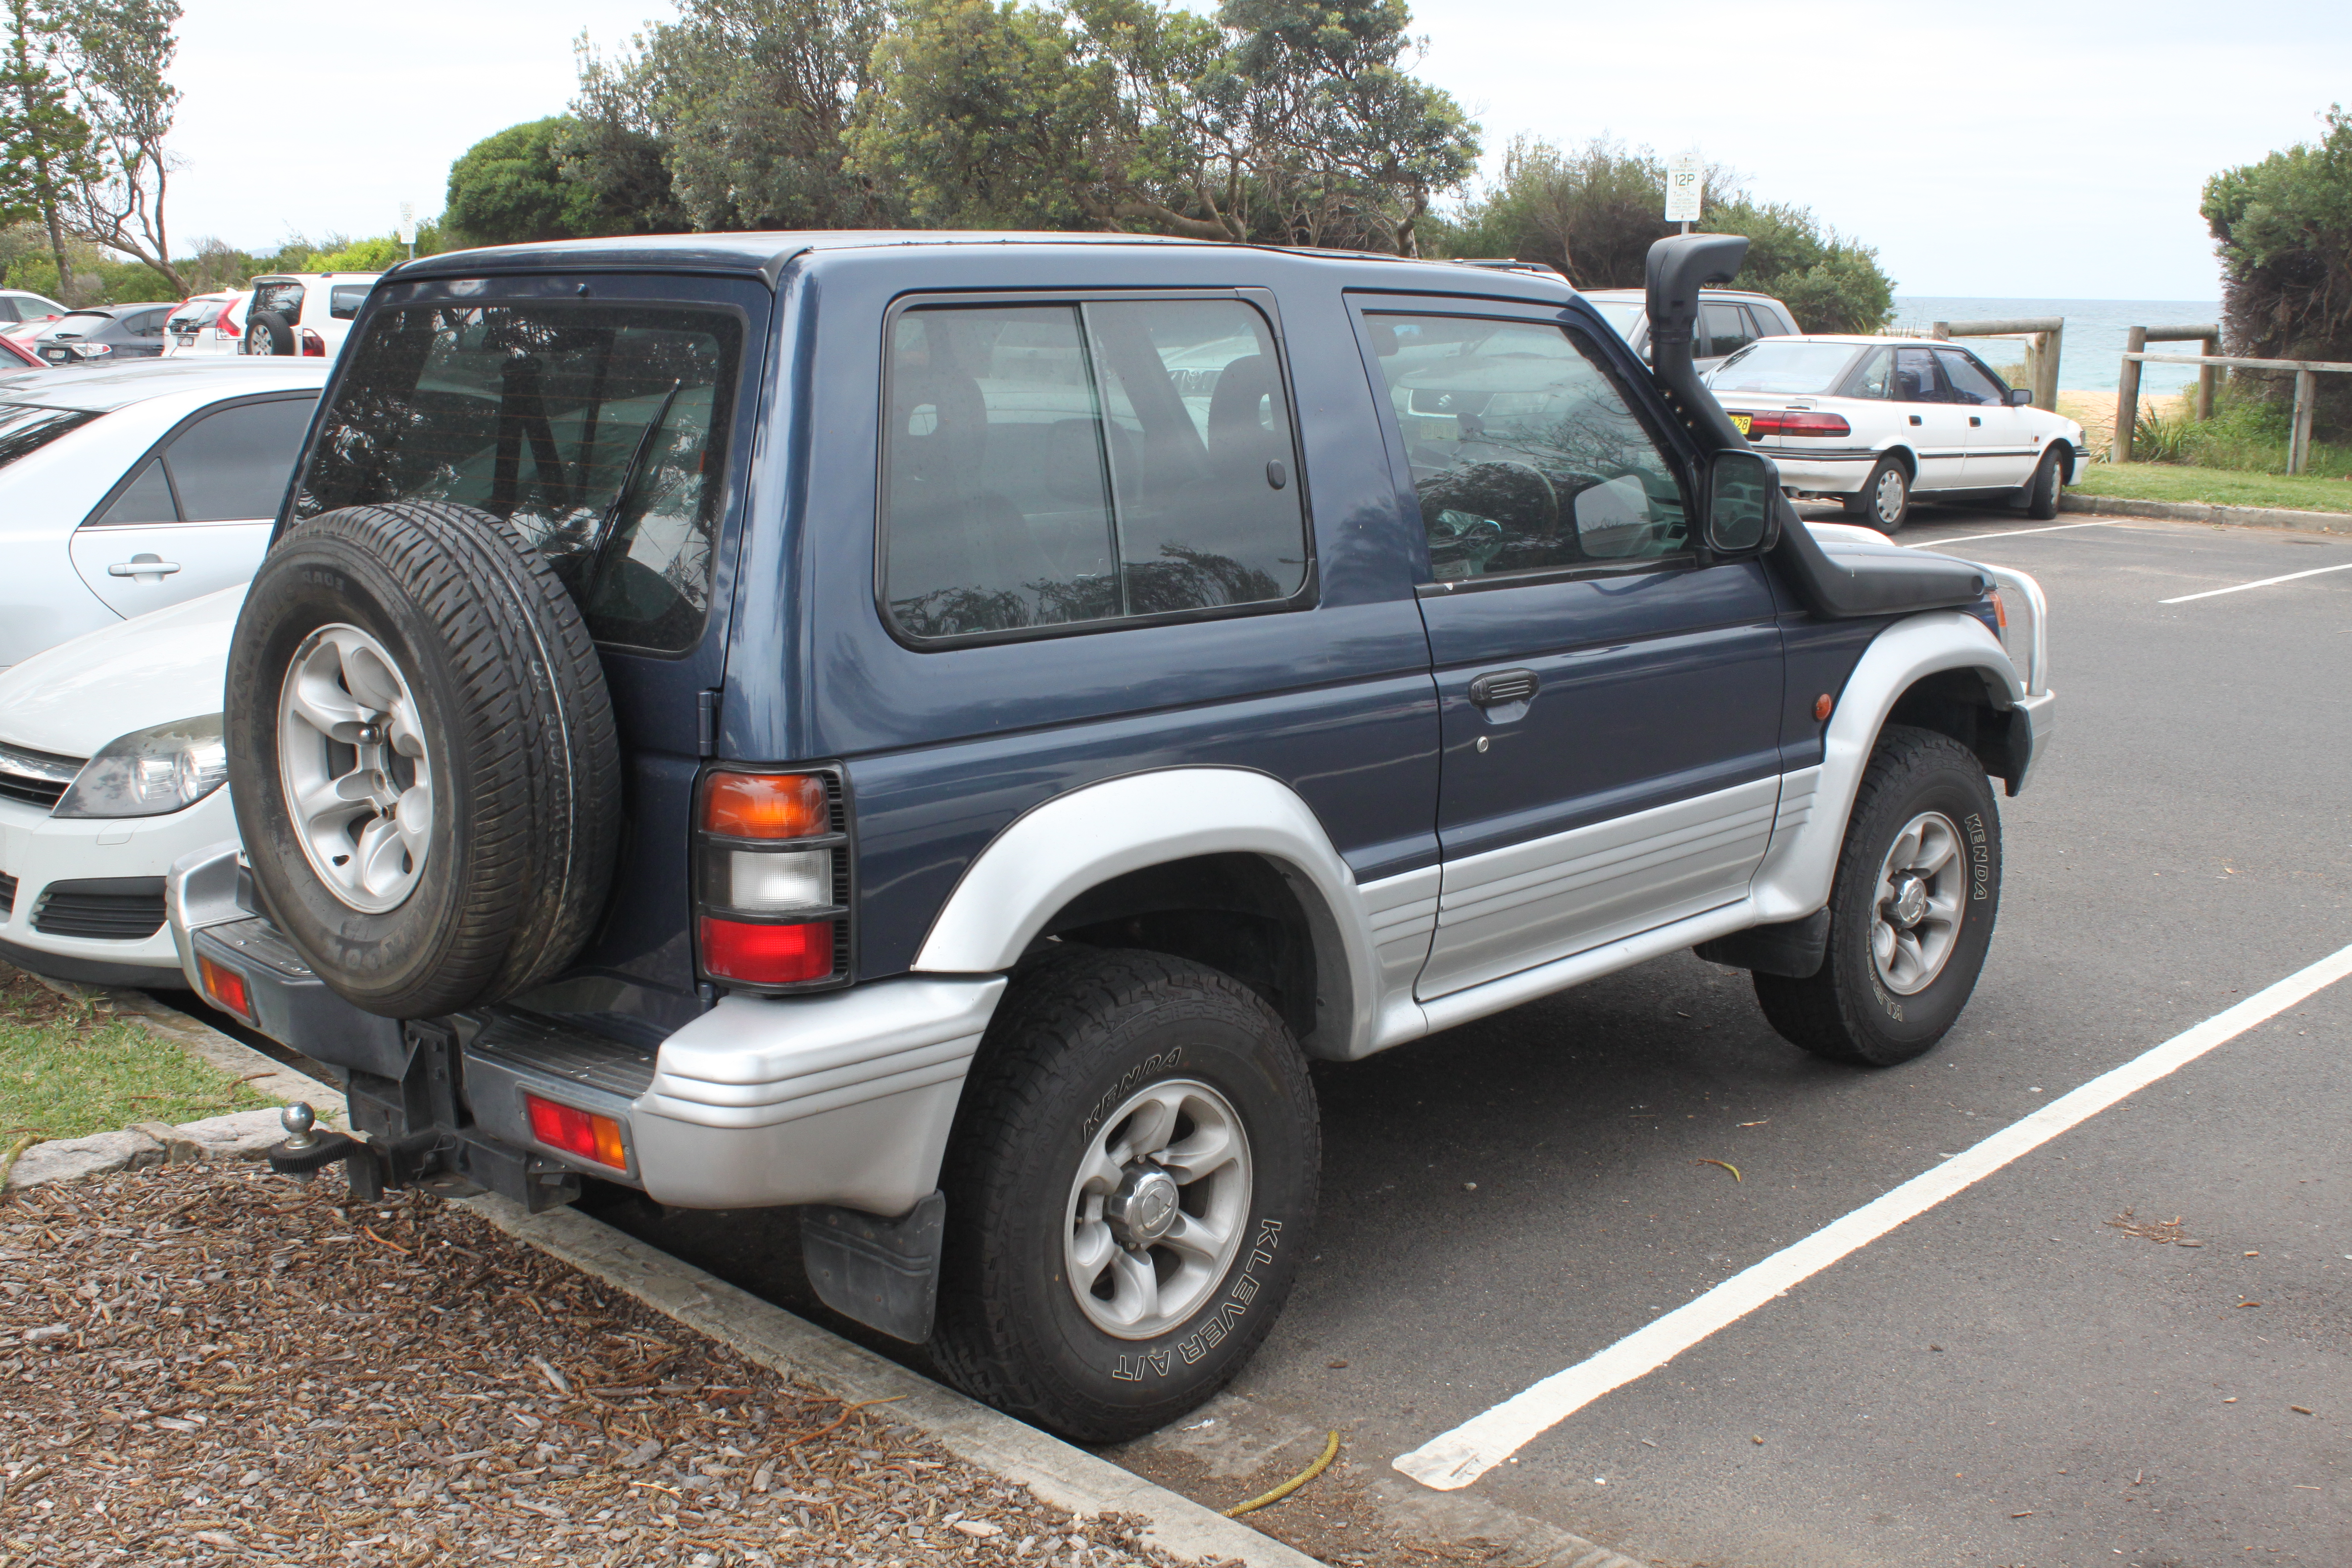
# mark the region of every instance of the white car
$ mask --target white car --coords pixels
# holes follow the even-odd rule
[[[0,961],[56,978],[110,985],[184,986],[163,903],[163,877],[181,855],[237,836],[228,793],[221,728],[226,650],[246,587],[241,584],[83,636],[0,672]]]
[[[26,342],[40,331],[47,323],[58,320],[68,312],[68,307],[42,296],[26,290],[0,289],[0,332]]]
[[[1894,533],[1906,521],[1913,499],[1948,502],[1991,500],[2021,505],[2038,520],[2055,517],[2061,492],[2089,458],[2081,426],[2059,415],[2031,406],[2031,392],[2011,388],[1972,352],[1940,340],[1811,334],[1760,340],[1726,360],[1706,380],[1735,425],[1777,463],[1783,488],[1794,497],[1834,500],[1883,533]]]
[[[348,334],[352,321],[381,272],[342,272],[339,273],[265,275],[252,279],[252,299],[246,310],[243,352],[249,355],[335,357]]]
[[[1801,328],[1785,305],[1770,296],[1748,290],[1708,289],[1701,289],[1699,318],[1695,327],[1694,361],[1704,373],[1755,341],[1768,337],[1799,334]],[[1649,356],[1649,333],[1645,291],[1638,289],[1584,290],[1581,295],[1646,361]]]
[[[71,373],[25,371],[0,375],[0,669],[84,632],[250,579],[265,549],[330,362],[196,359],[146,361]]]
[[[236,355],[244,352],[245,316],[253,296],[252,289],[213,292],[193,297],[174,309],[166,321],[166,357],[194,355]]]

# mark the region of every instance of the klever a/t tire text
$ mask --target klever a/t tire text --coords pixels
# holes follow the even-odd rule
[[[1150,952],[1076,949],[1050,957],[1015,980],[977,1058],[942,1175],[948,1218],[933,1356],[946,1376],[974,1396],[1077,1442],[1116,1442],[1146,1434],[1198,1405],[1234,1375],[1270,1329],[1306,1256],[1317,1197],[1320,1132],[1303,1055],[1279,1016],[1245,985],[1212,969]]]
[[[620,805],[617,744],[601,667],[582,617],[553,573],[498,519],[459,505],[400,503],[333,511],[288,530],[254,579],[232,638],[225,721],[233,800],[257,889],[277,923],[327,986],[364,1010],[393,1017],[431,1016],[512,995],[547,978],[577,953],[602,910],[616,852]]]

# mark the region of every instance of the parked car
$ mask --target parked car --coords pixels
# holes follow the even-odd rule
[[[2090,456],[2079,423],[2032,405],[2028,389],[2011,388],[1968,348],[1936,339],[1815,335],[1761,341],[1719,365],[1707,380],[1737,426],[1777,462],[1784,487],[1795,497],[1836,500],[1852,514],[1890,535],[1904,526],[1913,500],[2017,504],[2037,520],[2055,517],[2060,496]]]
[[[4,333],[0,333],[0,372],[25,368],[49,369],[49,365],[31,350]]]
[[[1736,273],[1745,239],[1676,237],[1652,253],[1653,371],[1559,278],[1410,260],[1103,236],[814,234],[641,237],[431,256],[366,302],[232,638],[222,722],[239,837],[175,865],[166,900],[190,981],[214,1003],[342,1074],[356,1138],[320,1132],[293,1107],[277,1170],[343,1165],[354,1191],[479,1185],[541,1208],[604,1180],[684,1208],[801,1205],[807,1275],[833,1309],[908,1342],[971,1394],[1078,1439],[1130,1438],[1199,1404],[1240,1368],[1313,1252],[1320,1136],[1308,1061],[1348,1062],[1685,947],[1753,972],[1765,1018],[1800,1047],[1849,1064],[1906,1061],[1945,1036],[1977,984],[2000,890],[2000,821],[1989,774],[2022,787],[2051,734],[2040,594],[2023,574],[1870,540],[1821,544],[1692,370],[1699,279]]]
[[[246,589],[241,584],[79,636],[0,672],[0,960],[42,974],[95,984],[176,987],[185,984],[164,915],[163,878],[177,858],[234,832],[221,731],[222,682],[229,636]]]
[[[45,297],[26,290],[0,289],[0,336],[23,342],[36,334],[48,323],[67,314],[68,308]]]
[[[270,275],[255,279],[247,311],[243,352],[249,355],[332,357],[340,351],[355,316],[380,273],[347,272],[340,273]]]
[[[323,362],[275,365],[241,361],[188,360],[128,363],[67,375],[47,371],[0,374],[0,668],[71,637],[249,579],[264,550],[327,366]]]
[[[1761,338],[1798,334],[1801,330],[1786,306],[1773,297],[1750,291],[1710,289],[1702,290],[1699,321],[1695,332],[1694,356],[1702,371],[1713,368],[1723,359]],[[1644,296],[1639,289],[1588,290],[1583,297],[1646,360],[1649,355],[1650,330]]]
[[[165,302],[86,307],[70,311],[45,327],[34,339],[33,346],[41,358],[57,367],[78,366],[161,357],[165,341],[164,323],[173,307]]]
[[[245,315],[253,295],[250,289],[215,292],[194,297],[176,309],[166,321],[166,357],[242,354],[244,348]]]

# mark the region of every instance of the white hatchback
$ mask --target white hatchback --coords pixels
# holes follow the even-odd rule
[[[167,342],[163,352],[167,358],[186,355],[234,355],[243,353],[246,312],[254,295],[251,289],[218,291],[193,297],[173,310],[166,323]]]
[[[199,359],[150,359],[101,369],[0,374],[0,668],[79,634],[250,579],[264,552],[330,362]]]
[[[1888,534],[1903,527],[1914,498],[1932,501],[1996,501],[2023,506],[2035,518],[2055,517],[2060,494],[2089,458],[2081,426],[2059,415],[2032,406],[2029,391],[2011,388],[1969,350],[1937,339],[1814,335],[1759,340],[1725,361],[1706,380],[1735,425],[1778,464],[1783,488],[1794,497],[1838,500],[1854,517]]]

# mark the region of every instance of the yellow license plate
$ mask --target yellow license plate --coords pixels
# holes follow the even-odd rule
[[[1734,413],[1729,416],[1732,423],[1744,437],[1749,434],[1752,416],[1746,414]]]

